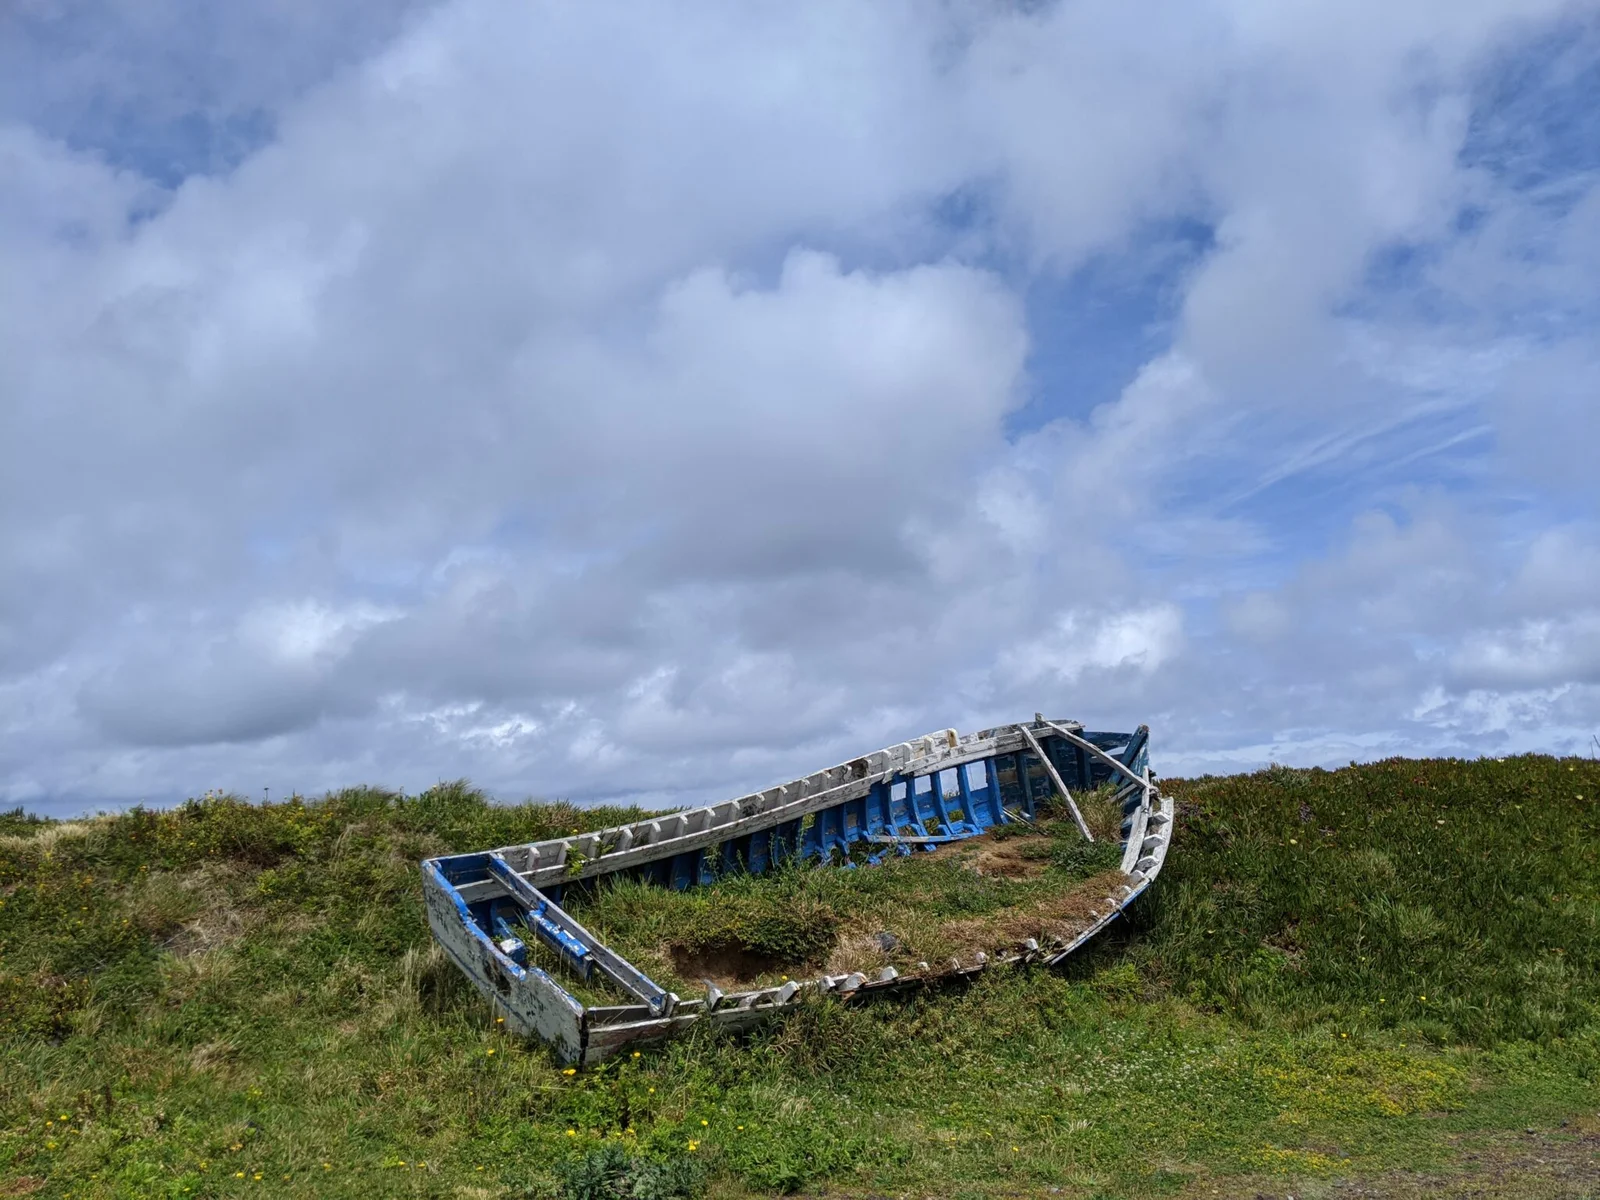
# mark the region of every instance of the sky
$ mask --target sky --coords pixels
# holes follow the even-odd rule
[[[204,0],[21,0],[0,9],[0,804],[61,815],[231,791],[248,796],[468,778],[498,796],[685,805],[736,795],[927,732],[1051,715],[1110,730],[1150,724],[1155,768],[1168,776],[1428,754],[1600,753],[1600,6],[1533,0],[853,3]]]

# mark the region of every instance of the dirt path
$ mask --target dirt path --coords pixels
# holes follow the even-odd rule
[[[1471,1134],[1460,1137],[1460,1156],[1452,1166],[1435,1171],[1398,1171],[1379,1174],[1286,1182],[1283,1178],[1224,1177],[1195,1179],[1180,1195],[1186,1200],[1222,1197],[1228,1200],[1379,1200],[1600,1200],[1600,1113],[1559,1127],[1515,1134]]]
[[[1291,1179],[1281,1176],[1227,1176],[1197,1175],[1177,1194],[1178,1200],[1474,1200],[1600,1200],[1600,1113],[1553,1128],[1521,1133],[1465,1134],[1459,1138],[1460,1155],[1453,1165],[1433,1171],[1395,1171],[1362,1175]],[[1066,1187],[1018,1188],[999,1183],[984,1195],[993,1200],[1095,1200],[1112,1195],[1113,1191]],[[882,1192],[829,1189],[802,1193],[801,1200],[892,1200]],[[946,1194],[926,1187],[892,1194],[893,1200],[946,1200]]]

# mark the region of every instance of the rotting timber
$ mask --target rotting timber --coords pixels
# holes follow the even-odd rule
[[[999,965],[1056,965],[1116,919],[1161,871],[1173,829],[1173,804],[1154,784],[1148,762],[1148,727],[1129,733],[1088,732],[1078,722],[1045,720],[1036,719],[961,736],[952,728],[893,746],[755,794],[592,832],[482,852],[436,857],[422,863],[428,918],[436,940],[517,1033],[545,1040],[565,1062],[594,1063],[635,1042],[668,1036],[705,1020],[730,1028],[746,1027],[819,992],[852,999],[980,974]],[[893,967],[726,992],[710,983],[704,996],[683,998],[659,985],[584,928],[561,904],[567,889],[594,887],[607,876],[631,877],[677,890],[707,884],[730,872],[761,873],[788,861],[848,864],[866,848],[865,864],[940,848],[1015,822],[1029,823],[1047,803],[1066,810],[1085,839],[1093,837],[1072,796],[1113,784],[1121,815],[1121,883],[1090,905],[1085,926],[1042,946],[1036,938],[901,973]],[[530,938],[552,951],[564,970],[610,986],[632,1003],[587,1006],[529,958]]]

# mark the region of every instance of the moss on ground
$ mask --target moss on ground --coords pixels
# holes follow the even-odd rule
[[[1065,973],[997,973],[969,989],[850,1007],[822,1000],[744,1040],[699,1034],[573,1075],[509,1036],[427,939],[416,862],[430,854],[514,843],[630,818],[558,805],[494,806],[461,784],[406,798],[368,788],[264,807],[213,796],[176,809],[64,823],[0,815],[0,1193],[58,1196],[558,1196],[585,1187],[736,1196],[787,1191],[946,1196],[1324,1195],[1352,1180],[1379,1194],[1579,1195],[1592,1186],[1600,1064],[1600,766],[1532,756],[1496,761],[1392,761],[1333,772],[1284,770],[1168,784],[1181,805],[1174,849],[1158,885]],[[622,889],[594,897],[588,912],[647,950],[678,938],[703,955],[738,947],[806,961],[834,954],[852,931],[901,921],[908,940],[1029,904],[1104,864],[1076,860],[1066,841],[1014,858],[1029,869],[980,875],[942,858],[854,872],[793,872],[682,895]]]

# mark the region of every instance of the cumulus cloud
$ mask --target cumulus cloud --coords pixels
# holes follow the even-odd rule
[[[1525,620],[1512,629],[1474,632],[1465,639],[1454,664],[1461,679],[1471,688],[1524,690],[1571,683],[1600,683],[1600,611],[1590,611],[1560,621]]]
[[[1175,655],[1182,637],[1182,612],[1171,604],[1091,616],[1070,610],[1057,616],[1051,628],[1000,654],[999,670],[1017,684],[1036,685],[1044,681],[1075,684],[1088,672],[1151,675]]]
[[[1595,8],[1510,0],[1424,6],[1203,4],[1160,15],[1124,5],[516,6],[477,0],[342,10],[244,5],[197,14],[177,0],[98,22],[64,0],[13,11],[0,108],[0,797],[67,810],[228,787],[306,788],[469,775],[503,792],[682,801],[757,785],[924,730],[1047,710],[1118,727],[1151,721],[1169,769],[1496,744],[1568,746],[1596,716],[1593,442],[1594,174],[1547,112],[1593,127],[1579,46],[1595,44]],[[1053,392],[1034,366],[1071,319],[1038,298],[1123,261],[1158,274],[1159,337],[1110,400]]]

